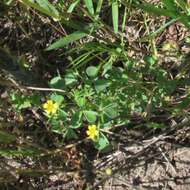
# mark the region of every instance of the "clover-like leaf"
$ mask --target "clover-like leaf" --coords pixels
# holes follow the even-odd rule
[[[82,113],[83,112],[77,111],[79,112],[75,112],[72,117],[71,120],[71,128],[77,128],[81,127]]]
[[[96,77],[98,72],[98,68],[94,66],[89,66],[88,68],[87,66],[86,72],[88,76],[92,78]]]
[[[102,133],[100,132],[98,140],[95,142],[94,141],[95,147],[96,148],[99,150],[102,150],[108,146],[109,145],[109,141],[106,136]]]
[[[94,111],[85,111],[83,112],[86,118],[89,123],[95,123],[96,122],[98,113]]]

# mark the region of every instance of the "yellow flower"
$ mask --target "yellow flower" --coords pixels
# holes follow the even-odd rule
[[[89,124],[88,129],[86,133],[90,139],[92,139],[94,141],[97,139],[99,132],[96,125],[90,125]]]
[[[168,41],[170,42],[165,43],[162,48],[162,51],[171,51],[178,50],[178,46],[176,42],[172,41]]]
[[[58,104],[53,102],[52,100],[48,100],[47,102],[43,104],[43,107],[47,114],[55,114],[57,112],[58,108]]]
[[[105,173],[110,176],[111,174],[112,176],[112,169],[110,168],[106,168]]]

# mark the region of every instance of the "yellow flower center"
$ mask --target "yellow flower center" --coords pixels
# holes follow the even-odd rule
[[[96,125],[89,125],[88,128],[87,132],[86,132],[88,136],[88,138],[92,139],[94,141],[97,139],[99,132]]]
[[[57,112],[58,108],[58,104],[53,102],[52,100],[48,100],[47,102],[43,104],[43,107],[47,114],[55,114]]]

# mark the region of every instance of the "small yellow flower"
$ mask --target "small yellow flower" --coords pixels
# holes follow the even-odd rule
[[[52,100],[48,100],[47,102],[43,104],[43,107],[47,114],[55,114],[57,112],[58,108],[58,104],[53,102]]]
[[[86,133],[90,139],[92,139],[94,141],[97,139],[99,132],[96,125],[90,125],[89,124],[88,129]]]
[[[105,173],[110,176],[111,174],[112,176],[112,169],[110,168],[106,168]]]
[[[164,44],[163,43],[162,51],[171,51],[178,50],[178,46],[176,42],[172,41],[170,41],[168,42]]]

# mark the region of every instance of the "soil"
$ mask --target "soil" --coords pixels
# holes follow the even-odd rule
[[[144,142],[149,143],[145,145],[143,141],[130,145],[126,146],[115,152],[104,157],[97,161],[95,165],[98,171],[102,171],[104,177],[96,183],[95,188],[103,190],[114,189],[112,190],[137,189],[141,190],[144,189],[153,190],[157,189],[176,190],[190,190],[190,130],[189,125],[182,129],[178,129],[174,134],[167,136],[167,135],[155,137]],[[105,172],[107,168],[113,169],[113,175],[105,177]]]
[[[166,150],[160,149],[160,154],[161,158],[158,159],[154,158],[149,158],[147,155],[147,159],[138,162],[128,169],[127,168],[120,172],[116,174],[104,183],[104,185],[99,185],[99,189],[106,190],[111,189],[116,190],[137,189],[141,190],[145,189],[152,190],[159,190],[163,189],[170,190],[189,190],[190,188],[190,147],[176,147],[172,150]],[[171,144],[166,144],[166,146],[171,147]]]

